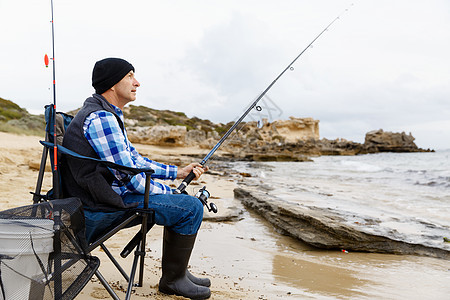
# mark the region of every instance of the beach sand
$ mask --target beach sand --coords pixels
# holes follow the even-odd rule
[[[199,185],[190,186],[191,190],[206,185],[212,196],[209,201],[218,204],[220,216],[243,212],[232,221],[209,221],[209,213],[205,213],[205,220],[202,224],[190,262],[190,270],[194,275],[210,277],[212,282],[212,299],[450,299],[450,262],[424,257],[343,252],[338,250],[328,251],[315,249],[289,237],[280,234],[269,224],[255,213],[248,211],[233,199],[233,188],[244,179],[239,176],[220,176],[212,170],[211,174],[204,174]],[[0,210],[31,204],[33,199],[30,192],[34,191],[42,149],[39,143],[40,137],[14,135],[0,132]],[[182,297],[167,296],[156,291],[161,271],[162,226],[155,226],[148,235],[147,250],[143,287],[135,287],[132,299],[182,299]],[[192,157],[179,155],[180,149],[135,145],[140,152],[157,160],[172,161],[183,164],[188,161],[196,162]],[[100,271],[113,286],[120,298],[124,298],[124,289],[126,282],[100,250],[96,250],[92,253],[101,259]],[[118,257],[122,248],[137,231],[137,227],[122,231],[106,242],[107,246],[127,270],[131,269],[132,255],[125,259]],[[110,299],[109,295],[94,276],[76,299]],[[43,189],[48,190],[52,184],[49,171],[46,176]],[[183,149],[184,154],[194,154],[198,149]]]

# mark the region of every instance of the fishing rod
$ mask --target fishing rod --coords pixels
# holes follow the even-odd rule
[[[52,117],[53,123],[53,143],[54,141],[53,150],[53,158],[54,162],[52,170],[53,178],[53,187],[55,196],[58,197],[60,194],[59,188],[58,171],[59,173],[58,165],[57,144],[56,121],[56,82],[55,59],[55,50],[54,17],[53,0],[51,0],[51,18],[52,40],[52,56],[51,61],[52,59],[53,91],[53,113]],[[47,54],[45,54],[44,59],[45,66],[48,67],[49,62],[49,58]]]
[[[257,106],[258,103],[266,94],[280,78],[284,75],[287,70],[293,70],[292,65],[302,56],[304,52],[312,46],[315,42],[318,39],[322,36],[324,32],[328,30],[348,9],[348,8],[342,12],[335,18],[315,37],[285,69],[280,73],[252,103],[247,109],[239,118],[222,137],[218,142],[203,159],[200,163],[200,165],[205,166],[207,162],[221,146],[224,142],[238,126],[251,111],[255,108],[261,111],[261,108]],[[207,200],[209,194],[204,187],[196,195],[208,209],[210,211],[217,212],[217,209],[212,202],[208,207]],[[174,192],[175,194],[179,194],[184,192],[186,188],[195,177],[194,171],[191,171]],[[203,200],[199,198],[202,196]]]

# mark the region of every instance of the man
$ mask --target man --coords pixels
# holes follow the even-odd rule
[[[141,156],[129,141],[125,130],[122,110],[126,104],[136,99],[136,92],[140,84],[135,78],[134,67],[125,60],[117,58],[107,58],[96,62],[92,75],[92,84],[96,92],[92,97],[88,98],[67,129],[63,141],[64,146],[83,155],[111,161],[121,165],[140,168],[149,167],[155,171],[151,178],[167,179],[184,178],[193,170],[197,180],[208,168],[194,163],[182,168],[156,162]],[[196,299],[205,299],[210,297],[210,281],[206,278],[197,278],[190,274],[187,267],[196,236],[203,217],[203,205],[197,198],[184,194],[172,194],[172,189],[168,186],[152,180],[150,188],[149,208],[155,209],[155,223],[164,226],[162,269],[162,276],[159,283],[159,291],[168,294],[174,294]],[[90,162],[84,162],[67,157],[62,171],[64,190],[68,195],[79,197],[84,203],[87,229],[93,227],[106,226],[95,221],[97,216],[106,210],[110,211],[130,207],[143,207],[145,184],[145,173],[131,177]],[[91,238],[87,232],[88,241]]]

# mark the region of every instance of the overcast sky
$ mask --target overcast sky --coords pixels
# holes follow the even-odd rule
[[[207,0],[203,1],[183,0],[138,1],[128,0],[54,0],[55,48],[58,110],[67,111],[80,107],[85,99],[93,93],[91,74],[94,62],[105,57],[122,57],[136,67],[136,76],[141,84],[135,104],[160,109],[170,109],[217,122],[233,121],[317,35],[337,16],[348,9],[316,43],[294,64],[294,70],[286,73],[267,94],[282,111],[280,119],[295,117],[311,117],[320,121],[320,136],[330,139],[343,138],[363,143],[366,131],[377,130],[412,133],[419,148],[450,149],[450,0],[368,0],[352,1],[330,0],[238,0]],[[50,0],[0,0],[0,97],[11,100],[33,113],[40,113],[44,105],[52,102],[52,71],[44,66],[44,53],[51,55],[51,19]]]

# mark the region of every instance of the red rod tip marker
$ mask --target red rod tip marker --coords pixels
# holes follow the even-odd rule
[[[45,66],[48,67],[49,63],[49,58],[47,54],[45,54],[44,58]]]

